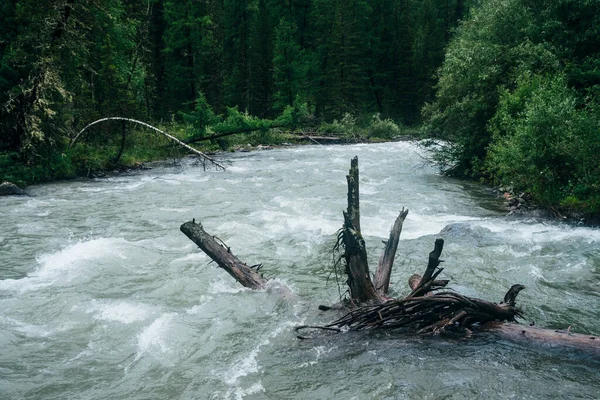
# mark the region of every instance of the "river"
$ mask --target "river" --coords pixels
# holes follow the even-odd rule
[[[0,197],[0,399],[327,399],[598,398],[600,394],[600,362],[582,354],[479,335],[469,339],[413,338],[395,332],[326,334],[302,342],[294,336],[293,327],[304,323],[323,324],[338,316],[316,310],[318,305],[336,303],[340,293],[331,272],[332,248],[346,202],[346,176],[351,157],[358,155],[361,174],[361,220],[372,266],[376,263],[391,226],[402,206],[410,209],[401,237],[391,284],[395,295],[407,294],[407,277],[423,270],[436,237],[445,238],[443,277],[451,279],[451,287],[467,295],[499,302],[511,284],[520,283],[527,287],[518,297],[527,318],[538,326],[600,334],[600,230],[545,221],[506,218],[500,201],[482,186],[441,177],[426,163],[414,143],[393,143],[341,146],[305,146],[223,156],[231,163],[226,171],[206,171],[184,160],[180,166],[164,166],[103,179],[60,182],[30,187],[31,198]],[[265,276],[273,279],[268,289],[257,291],[246,290],[213,264],[178,228],[192,218],[202,222],[206,230],[224,240],[243,261],[262,264]]]

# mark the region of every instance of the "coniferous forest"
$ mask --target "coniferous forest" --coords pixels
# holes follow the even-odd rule
[[[0,6],[0,180],[28,183],[75,176],[168,155],[173,150],[162,140],[120,121],[97,126],[72,148],[69,141],[89,122],[111,116],[134,118],[159,126],[188,142],[217,132],[258,129],[242,143],[277,141],[278,132],[309,127],[317,131],[392,138],[407,127],[420,130],[436,162],[445,174],[479,179],[527,192],[543,205],[596,213],[600,208],[600,1],[596,0],[346,0],[52,0],[43,2],[28,0],[4,0]],[[236,142],[235,136],[211,143],[224,149]]]

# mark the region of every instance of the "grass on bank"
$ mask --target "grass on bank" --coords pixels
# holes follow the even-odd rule
[[[26,161],[23,155],[13,151],[0,151],[0,182],[9,181],[22,186],[55,180],[98,176],[108,171],[135,167],[147,162],[182,157],[188,154],[186,150],[154,131],[129,124],[125,126],[126,132],[125,145],[119,161],[115,163],[122,141],[122,126],[120,122],[109,122],[89,130],[71,149],[66,142],[41,145],[37,147],[35,156]],[[210,116],[204,120],[212,125],[199,125],[204,118],[181,118],[177,121],[158,124],[158,128],[185,142],[192,139],[227,132],[248,130],[247,132],[195,143],[191,145],[203,152],[233,151],[237,148],[262,145],[276,146],[285,143],[297,143],[302,140],[301,131],[320,136],[333,136],[350,141],[384,141],[391,140],[417,132],[389,119],[382,119],[379,114],[356,117],[348,112],[342,119],[318,124],[302,109],[296,106],[286,109],[280,117],[274,120],[259,119],[233,108],[223,117]]]

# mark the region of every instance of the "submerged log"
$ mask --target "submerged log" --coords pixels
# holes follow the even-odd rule
[[[481,328],[482,331],[492,333],[503,339],[519,342],[520,341],[525,341],[529,343],[535,343],[547,348],[564,348],[576,350],[596,357],[600,357],[600,336],[574,333],[567,330],[563,331],[559,330],[546,329],[532,326],[526,326],[513,323],[504,323],[495,321],[484,324]]]
[[[238,281],[242,285],[249,288],[257,289],[262,287],[268,281],[257,272],[262,265],[249,266],[245,263],[239,260],[223,242],[215,236],[209,235],[203,228],[201,224],[197,224],[194,219],[181,225],[180,230],[190,239],[195,243],[214,261]]]

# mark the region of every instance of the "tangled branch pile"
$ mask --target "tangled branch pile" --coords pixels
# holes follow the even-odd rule
[[[419,333],[438,332],[454,326],[468,327],[476,323],[483,323],[492,320],[514,320],[515,315],[519,314],[517,309],[509,306],[505,308],[479,299],[469,298],[453,292],[444,292],[429,296],[408,298],[392,301],[379,305],[362,308],[351,312],[335,323],[356,330],[371,328],[408,328]]]
[[[455,292],[445,291],[429,295],[392,300],[382,304],[368,305],[353,309],[345,315],[333,322],[323,326],[300,326],[295,328],[297,333],[305,329],[323,329],[340,332],[346,330],[385,329],[405,329],[413,333],[422,334],[435,334],[450,331],[465,330],[477,325],[492,321],[514,321],[516,316],[522,317],[520,310],[515,306],[514,297],[525,287],[521,285],[514,285],[508,292],[504,302],[497,304],[480,299],[464,296]]]
[[[474,326],[492,321],[515,321],[515,317],[522,316],[515,304],[516,296],[525,286],[517,284],[512,286],[499,305],[485,300],[464,296],[452,291],[435,292],[447,285],[449,281],[436,279],[444,269],[438,266],[444,261],[440,259],[444,243],[443,239],[436,239],[433,251],[429,252],[429,262],[422,278],[418,273],[410,277],[409,282],[412,292],[403,299],[388,299],[380,294],[386,295],[385,291],[370,298],[365,305],[355,308],[351,298],[349,312],[334,322],[321,326],[300,326],[295,328],[297,333],[306,329],[321,329],[338,332],[345,330],[388,329],[403,329],[416,334],[435,334],[450,331],[467,330]],[[344,252],[339,259],[344,263],[351,295],[353,291],[353,281],[356,276],[368,278],[368,269],[364,244],[360,232],[356,227],[359,223],[356,217],[354,222],[349,216],[358,213],[358,201],[352,204],[351,193],[359,190],[351,186],[356,184],[349,179],[349,211],[344,213],[345,223],[335,248],[344,247]],[[367,278],[360,288],[371,285]],[[379,285],[375,284],[371,291],[376,293]],[[402,210],[401,216],[403,221],[407,211]],[[358,293],[369,292],[363,290]],[[298,335],[301,339],[306,337]]]

